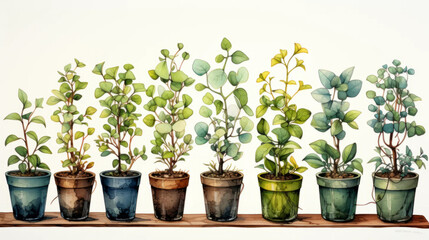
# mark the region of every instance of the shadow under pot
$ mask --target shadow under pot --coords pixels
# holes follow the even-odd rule
[[[161,220],[168,221],[177,221],[183,218],[184,207],[186,194],[186,190],[188,185],[190,176],[186,173],[182,173],[183,177],[171,178],[163,178],[160,174],[156,172],[149,173],[149,180],[151,187],[153,200],[154,210],[154,214],[156,218]]]
[[[112,176],[112,170],[108,170],[100,173],[101,182],[103,189],[104,200],[106,211],[106,215],[108,219],[118,221],[132,221],[135,217],[137,202],[138,192],[141,179],[141,173],[137,171],[129,171],[127,176]]]
[[[261,173],[257,175],[260,188],[261,196],[262,215],[266,219],[272,221],[281,222],[285,222],[292,221],[296,218],[298,214],[299,200],[299,195],[303,179],[301,175],[293,173],[293,174],[288,175],[292,178],[289,180],[272,180],[263,177],[268,173]]]
[[[414,201],[416,189],[417,188],[419,175],[416,173],[410,173],[410,177],[399,179],[386,178],[377,176],[373,173],[373,182],[375,190],[375,197],[378,217],[383,221],[390,222],[405,222],[411,220],[413,215]]]
[[[48,187],[50,180],[51,174],[49,171],[37,170],[38,175],[34,176],[19,176],[18,171],[9,171],[5,173],[10,195],[14,218],[18,220],[29,221],[37,221],[43,219],[45,210]]]
[[[238,211],[239,199],[242,190],[242,186],[243,174],[239,172],[233,172],[238,176],[229,178],[223,178],[209,177],[210,172],[205,172],[200,175],[203,188],[205,204],[206,215],[208,220],[223,222],[232,221],[236,219]]]
[[[351,178],[329,178],[325,177],[325,173],[316,173],[317,181],[319,186],[319,190],[321,210],[322,217],[326,220],[337,222],[344,222],[353,220],[355,216],[357,197],[361,174],[357,173],[350,173],[355,176]]]
[[[88,217],[89,213],[92,190],[95,179],[95,174],[92,172],[86,172],[81,176],[76,176],[70,175],[70,172],[66,171],[62,171],[54,174],[55,181],[57,186],[58,196],[60,208],[61,215],[64,219],[72,221],[84,220]]]

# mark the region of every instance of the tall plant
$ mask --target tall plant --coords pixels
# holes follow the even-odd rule
[[[104,108],[99,118],[107,118],[107,123],[102,126],[105,132],[98,136],[96,143],[102,157],[106,157],[112,154],[116,157],[112,162],[113,168],[116,168],[116,174],[120,176],[125,175],[129,172],[136,161],[141,158],[145,161],[147,158],[145,145],[141,149],[132,147],[133,140],[137,136],[142,136],[142,129],[135,124],[142,115],[136,112],[137,109],[136,105],[140,105],[142,101],[141,96],[137,93],[146,91],[144,84],[140,83],[134,83],[136,78],[131,70],[135,67],[130,64],[123,65],[124,72],[118,74],[119,66],[108,68],[103,72],[104,61],[93,68],[93,73],[102,76],[102,80],[99,84],[99,88],[95,89],[95,96],[97,99],[107,94],[107,96],[104,100],[100,100],[100,105]],[[122,148],[126,149],[124,152]]]
[[[304,108],[298,109],[297,105],[292,103],[293,98],[301,91],[307,89],[311,89],[311,85],[305,85],[303,81],[299,81],[298,89],[292,94],[290,86],[297,85],[297,82],[291,78],[290,74],[296,69],[301,68],[305,70],[304,61],[296,58],[296,55],[309,52],[306,48],[302,48],[300,44],[295,43],[295,48],[293,53],[287,58],[288,50],[282,50],[271,59],[271,67],[281,64],[285,69],[285,80],[278,80],[285,85],[281,88],[276,88],[273,76],[269,76],[270,72],[266,71],[260,74],[256,82],[264,84],[260,90],[260,101],[261,105],[256,108],[256,117],[262,117],[269,109],[277,113],[272,122],[273,125],[280,125],[280,128],[276,128],[271,131],[276,137],[275,139],[269,135],[270,129],[270,125],[266,119],[261,118],[257,126],[257,130],[259,134],[258,138],[262,144],[257,148],[255,156],[256,163],[264,159],[264,163],[256,167],[263,169],[276,177],[283,176],[291,172],[303,172],[308,169],[305,167],[299,167],[295,160],[291,154],[297,149],[302,148],[299,144],[291,140],[291,136],[301,139],[303,134],[302,128],[298,125],[304,124],[311,115],[310,111]],[[296,62],[294,66],[290,61],[295,57]]]
[[[368,121],[368,125],[372,127],[374,132],[378,134],[377,145],[375,151],[380,155],[373,158],[368,162],[375,162],[376,166],[376,171],[383,173],[391,173],[391,177],[398,176],[405,177],[409,171],[413,171],[412,164],[416,164],[419,169],[425,165],[422,159],[428,160],[428,156],[420,148],[420,154],[415,157],[407,145],[405,153],[400,153],[398,148],[403,144],[407,137],[421,136],[425,133],[425,129],[422,125],[418,125],[415,121],[411,121],[410,118],[416,116],[418,109],[414,103],[422,99],[408,90],[409,82],[409,76],[415,73],[414,69],[406,67],[402,67],[400,60],[393,60],[393,66],[384,65],[377,71],[377,75],[369,75],[366,80],[375,85],[379,91],[378,95],[373,89],[366,92],[367,97],[375,102],[368,106],[369,111],[374,113],[374,118]]]
[[[158,96],[154,96],[155,90],[155,85],[150,85],[146,91],[146,95],[152,99],[143,107],[154,114],[148,114],[143,120],[146,125],[150,127],[155,126],[154,137],[156,138],[150,142],[153,144],[152,153],[158,155],[156,162],[164,163],[167,167],[166,171],[169,175],[173,175],[176,164],[180,161],[184,161],[184,156],[188,156],[192,146],[193,140],[190,134],[185,135],[186,125],[186,121],[193,113],[192,109],[188,107],[192,102],[192,98],[186,94],[182,94],[183,89],[192,85],[195,80],[191,78],[181,70],[184,62],[189,59],[190,55],[186,51],[181,54],[182,60],[179,62],[179,55],[184,46],[181,42],[177,44],[178,49],[173,55],[166,49],[161,50],[162,57],[159,58],[160,61],[154,69],[149,71],[150,77],[154,80],[160,80],[164,85],[158,85]]]
[[[50,140],[50,136],[42,136],[40,139],[35,132],[29,129],[31,123],[41,124],[46,127],[45,119],[41,116],[33,116],[38,108],[43,108],[43,98],[37,98],[35,101],[35,106],[33,110],[25,110],[32,107],[32,103],[28,100],[28,96],[23,90],[19,89],[18,92],[18,97],[22,104],[22,107],[20,113],[11,113],[6,116],[4,120],[15,120],[20,122],[23,132],[22,137],[19,137],[14,134],[8,136],[5,141],[5,146],[17,140],[22,140],[23,146],[16,147],[15,150],[18,155],[13,155],[8,158],[8,166],[18,163],[18,169],[23,174],[30,175],[35,174],[37,168],[45,169],[49,170],[48,165],[42,162],[37,152],[48,154],[52,154],[51,150],[44,144]],[[29,138],[35,142],[33,149],[30,144]]]
[[[224,165],[227,161],[240,159],[243,153],[240,150],[241,144],[249,143],[252,138],[250,132],[254,126],[253,122],[246,116],[239,117],[243,110],[249,117],[255,115],[248,105],[248,96],[245,88],[239,88],[239,85],[247,82],[249,75],[248,71],[245,67],[241,67],[236,71],[232,70],[227,74],[226,66],[229,60],[235,64],[239,64],[249,59],[246,54],[239,50],[235,51],[231,54],[232,44],[228,39],[224,38],[221,43],[221,48],[227,53],[217,55],[215,61],[222,64],[222,68],[217,68],[209,72],[211,66],[206,61],[198,59],[195,60],[192,67],[194,72],[199,76],[206,75],[206,84],[198,83],[195,87],[197,91],[209,90],[202,99],[207,106],[202,106],[199,111],[200,116],[208,119],[210,123],[200,122],[195,125],[195,130],[197,134],[195,141],[197,145],[202,145],[208,142],[211,146],[211,150],[215,152],[218,163],[212,162],[208,165],[210,171],[222,176],[225,172]],[[208,107],[214,105],[216,115],[213,115],[212,109]],[[227,101],[232,98],[235,98],[235,104]],[[230,85],[230,92],[225,85],[228,81]],[[239,142],[233,142],[233,138],[238,138]],[[209,130],[209,126],[213,126],[213,131]],[[236,125],[239,121],[240,126]],[[218,97],[216,99],[213,94]]]
[[[93,167],[94,162],[87,162],[90,157],[87,153],[91,145],[85,142],[86,138],[93,134],[95,130],[93,127],[88,127],[88,123],[84,120],[88,119],[91,120],[91,116],[97,111],[94,107],[89,106],[83,114],[79,112],[75,103],[81,99],[82,95],[77,92],[79,92],[87,87],[88,83],[80,81],[80,77],[76,72],[76,68],[83,68],[85,64],[75,59],[76,66],[72,70],[72,64],[67,64],[64,68],[64,72],[57,71],[61,76],[58,82],[61,83],[59,90],[52,90],[53,96],[49,97],[47,101],[47,105],[55,105],[60,104],[57,110],[52,113],[51,120],[60,124],[61,126],[61,132],[57,132],[57,143],[63,146],[58,151],[58,153],[66,153],[67,157],[65,160],[62,160],[62,166],[68,168],[71,174],[79,176],[83,174],[87,170]],[[86,133],[76,129],[78,125],[86,127]]]
[[[318,140],[310,144],[311,148],[318,154],[310,153],[304,159],[311,167],[318,168],[323,167],[321,172],[327,172],[327,176],[334,178],[343,177],[356,170],[363,172],[362,159],[355,158],[357,150],[357,144],[353,143],[347,146],[341,152],[340,143],[346,136],[345,127],[346,124],[353,129],[358,129],[358,124],[354,121],[362,112],[355,110],[348,111],[350,104],[345,99],[357,97],[362,87],[362,81],[358,80],[351,80],[354,69],[354,66],[342,72],[339,77],[332,72],[327,70],[319,70],[319,78],[324,88],[320,88],[313,91],[312,95],[315,100],[321,104],[323,111],[318,113],[314,114],[311,124],[317,131],[324,132],[330,130],[333,146],[324,140]]]

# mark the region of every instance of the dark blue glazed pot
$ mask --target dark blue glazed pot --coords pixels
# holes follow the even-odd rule
[[[132,176],[120,177],[109,176],[105,174],[113,171],[112,170],[108,170],[100,173],[101,184],[103,188],[103,192],[107,218],[111,220],[122,221],[130,221],[134,219],[136,210],[137,199],[139,186],[141,178],[141,173],[137,171],[130,171],[135,174]]]
[[[44,216],[47,195],[48,187],[50,180],[51,174],[49,171],[37,170],[47,174],[42,176],[27,177],[15,176],[9,174],[12,172],[17,172],[15,171],[9,171],[5,173],[7,182],[8,183],[14,218],[18,220],[30,221],[34,221],[41,220]]]

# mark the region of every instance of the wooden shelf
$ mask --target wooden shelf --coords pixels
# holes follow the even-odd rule
[[[297,220],[289,223],[277,223],[264,220],[260,214],[241,214],[235,221],[229,222],[216,222],[207,220],[205,214],[188,214],[180,221],[169,222],[158,220],[151,214],[137,214],[135,219],[129,222],[111,221],[106,218],[105,213],[97,212],[91,213],[89,218],[84,221],[68,221],[63,219],[58,212],[49,212],[45,214],[45,219],[40,221],[30,222],[15,220],[12,213],[0,213],[0,227],[253,227],[311,227],[315,228],[322,227],[400,227],[429,228],[429,224],[425,217],[421,215],[415,215],[412,220],[406,223],[389,223],[383,222],[374,214],[360,214],[356,215],[355,220],[350,222],[338,223],[323,220],[320,214],[300,214]]]

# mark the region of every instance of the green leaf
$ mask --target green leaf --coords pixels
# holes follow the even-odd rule
[[[15,148],[15,150],[20,156],[25,157],[26,157],[27,153],[27,149],[26,148],[22,146],[19,146]]]
[[[43,108],[43,105],[42,107],[43,103],[43,98],[37,98],[35,101],[36,108]]]
[[[210,70],[210,66],[206,61],[198,59],[195,59],[192,66],[193,71],[199,76],[201,76],[205,74]],[[198,84],[197,85],[198,87]]]
[[[28,97],[26,93],[23,90],[19,89],[18,92],[18,97],[22,104],[25,105],[26,105],[27,101],[28,101]]]
[[[143,121],[147,126],[152,127],[154,126],[155,122],[155,117],[151,114],[147,115],[143,120]]]
[[[271,144],[263,144],[257,148],[255,155],[255,161],[258,162],[262,160],[269,152],[269,151],[275,146]]]
[[[218,114],[222,111],[223,107],[223,102],[219,100],[215,100],[214,103],[214,104],[216,108],[216,114]]]
[[[276,128],[271,131],[277,136],[278,142],[281,146],[282,145],[286,144],[288,140],[289,140],[291,135],[286,129],[282,128]]]
[[[352,111],[347,112],[344,117],[343,121],[347,123],[349,123],[355,120],[361,113],[360,111],[354,110],[350,110]]]
[[[146,89],[143,83],[133,83],[132,86],[133,84],[134,92],[138,93],[136,92],[145,92],[146,90]]]
[[[417,127],[416,125],[415,131],[418,136],[424,135],[425,133],[425,128],[423,126],[419,125]]]
[[[186,124],[187,123],[183,120],[180,120],[176,122],[172,127],[173,130],[177,132],[181,132],[185,130]]]
[[[193,110],[187,107],[186,106],[183,110],[183,116],[186,120],[187,119],[191,116],[192,116],[193,112]]]
[[[207,92],[202,99],[205,104],[210,105],[213,103],[214,99],[213,95],[211,93]]]
[[[220,88],[225,84],[227,80],[227,76],[225,72],[221,69],[215,69],[208,74],[208,81],[211,86],[215,89],[219,89]]]
[[[17,140],[19,140],[19,139],[16,135],[12,134],[8,136],[5,141],[5,146],[9,145],[8,144]]]
[[[28,136],[32,139],[37,143],[38,142],[38,138],[37,134],[33,131],[28,131],[27,133],[27,137]]]
[[[265,157],[264,164],[268,170],[272,173],[275,173],[276,171],[276,164],[272,161],[266,158]]]
[[[222,54],[220,54],[215,57],[215,61],[218,63],[222,62],[225,58]]]
[[[44,118],[41,116],[36,116],[34,117],[29,121],[32,122],[44,125],[46,128],[46,123]]]
[[[354,70],[354,67],[351,67],[347,69],[342,72],[340,76],[341,82],[342,83],[348,83],[350,80]]]
[[[311,143],[310,142],[310,147],[316,152],[320,154],[326,154],[325,147],[326,149],[327,142],[324,140],[319,140],[315,141]]]
[[[240,135],[239,136],[239,141],[244,144],[249,143],[250,143],[252,139],[252,135],[249,133],[245,133]]]
[[[306,122],[307,120],[311,115],[311,111],[310,111],[306,109],[302,108],[303,109],[299,109],[296,114],[295,123],[300,124],[302,124]]]
[[[202,122],[199,122],[195,125],[194,129],[197,135],[198,136],[202,138],[203,138],[207,135],[208,131],[208,125],[206,123]]]
[[[332,89],[331,82],[336,75],[332,72],[327,70],[325,70],[322,69],[318,71],[319,77],[320,80],[322,84],[326,89]]]
[[[52,90],[52,92],[55,96],[57,98],[62,101],[66,101],[66,97],[59,91],[57,90]]]
[[[247,106],[243,106],[243,109],[248,116],[253,116],[254,114],[252,110],[249,106],[245,105]]]
[[[161,61],[156,67],[155,69],[155,73],[159,76],[164,79],[169,79],[169,73],[166,61]]]
[[[154,98],[155,104],[159,107],[165,107],[167,103],[168,102],[164,99],[160,97],[156,97]]]
[[[328,144],[326,144],[325,149],[326,153],[334,159],[338,159],[340,158],[340,154],[339,151]]]
[[[52,96],[48,98],[47,103],[49,105],[54,105],[60,102],[61,101],[60,99],[53,96]]]
[[[346,92],[348,97],[356,97],[359,93],[362,87],[362,81],[358,80],[353,80],[348,83],[348,90]]]
[[[297,125],[291,124],[287,126],[287,129],[290,134],[291,135],[298,138],[302,138],[303,132],[301,127]]]
[[[269,131],[270,131],[270,127],[267,121],[263,118],[261,118],[261,119],[257,125],[257,130],[259,134],[264,135],[268,135]]]
[[[113,83],[109,82],[107,82],[103,81],[105,82],[100,82],[99,85],[101,89],[105,92],[111,92],[113,87]]]
[[[376,83],[378,80],[377,76],[373,75],[369,75],[366,80],[370,82],[371,83]]]
[[[159,133],[163,134],[170,133],[172,129],[171,125],[167,123],[160,123],[155,126],[155,128]]]
[[[100,75],[102,75],[102,71],[104,63],[104,62],[101,63],[96,65],[94,68],[92,72],[95,74]]]
[[[360,161],[358,161],[358,159],[352,161],[352,166],[356,169],[362,173],[363,173],[363,167]]]
[[[101,118],[105,118],[110,116],[111,112],[109,109],[105,109],[101,112],[100,117]]]
[[[161,94],[161,97],[166,100],[169,100],[173,98],[174,97],[174,93],[172,91],[166,90]]]
[[[233,93],[235,97],[239,100],[240,106],[246,106],[248,102],[248,96],[246,90],[245,90],[242,88],[239,88],[235,89]]]
[[[252,121],[248,118],[244,116],[240,119],[240,125],[243,131],[249,132],[253,129],[254,125]]]
[[[212,114],[212,110],[210,109],[205,106],[201,106],[200,111],[199,109],[199,114],[204,117],[209,118]]]
[[[173,82],[177,82],[181,83],[188,79],[188,77],[184,72],[179,70],[180,71],[174,72],[171,73],[171,78]]]
[[[321,160],[319,156],[313,153],[310,153],[302,160],[305,161],[312,167],[317,169],[318,168],[325,166],[326,163]]]
[[[257,107],[256,112],[256,117],[258,118],[263,116],[266,112],[268,108],[268,106],[261,105]]]
[[[334,136],[338,134],[343,131],[343,128],[341,122],[339,120],[335,120],[332,125],[331,128],[331,135]]]
[[[226,151],[227,155],[234,158],[238,153],[239,149],[237,145],[236,144],[233,144],[229,145],[229,146]]]
[[[221,43],[221,48],[224,50],[229,51],[231,49],[232,45],[230,41],[226,38],[223,38],[222,42]]]
[[[65,133],[69,131],[70,129],[70,125],[67,123],[63,123],[62,126],[62,133]]]
[[[356,154],[357,148],[356,142],[345,147],[343,151],[342,158],[344,163],[347,163],[353,159],[355,159],[354,158]]]
[[[94,95],[97,99],[104,95],[106,93],[100,88],[96,88]],[[56,103],[52,104],[47,103],[50,105],[54,105]]]
[[[48,154],[52,154],[51,150],[46,146],[40,146],[38,150],[43,153]]]
[[[24,163],[20,163],[18,166],[19,169],[21,173],[25,173],[26,171],[26,164]]]
[[[236,51],[231,55],[231,59],[234,64],[239,64],[245,61],[249,60],[248,56],[241,51],[238,50]]]
[[[20,161],[21,160],[18,156],[14,155],[13,155],[9,157],[8,162],[8,166],[11,165],[12,165]]]
[[[107,156],[111,154],[111,152],[106,150],[107,151],[103,151],[101,154],[102,158],[103,157]],[[115,167],[114,165],[113,167]]]
[[[164,152],[162,156],[162,158],[166,159],[171,158],[175,157],[173,156],[175,155],[171,152],[167,151],[168,152]]]
[[[237,71],[236,78],[239,83],[243,83],[247,82],[249,77],[249,73],[247,69],[244,67],[240,67]]]
[[[50,169],[48,165],[44,163],[40,163],[38,166],[38,168],[45,169],[46,170],[50,170]]]
[[[21,120],[21,116],[17,113],[11,113],[7,115],[4,119],[5,120],[19,120],[19,121]]]
[[[330,101],[331,95],[328,89],[320,88],[315,90],[311,93],[313,98],[318,102],[321,103],[326,103]]]
[[[198,145],[202,145],[208,142],[209,140],[199,136],[198,135],[195,139],[195,143]]]
[[[85,115],[89,115],[90,116],[94,114],[97,110],[96,108],[89,106],[86,110]]]
[[[76,140],[84,136],[85,134],[83,132],[79,131],[78,130],[75,134],[74,139]]]

